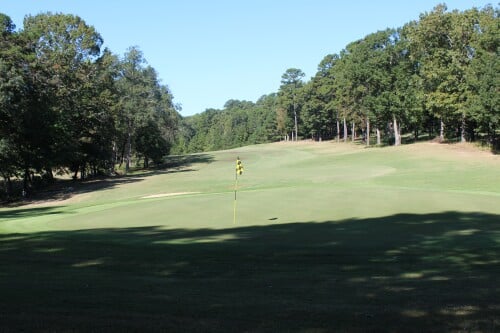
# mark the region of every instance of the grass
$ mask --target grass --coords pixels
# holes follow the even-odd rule
[[[36,331],[55,332],[163,331],[198,332],[495,332],[500,330],[500,163],[499,157],[464,148],[424,143],[395,148],[365,149],[358,146],[324,142],[320,144],[280,144],[262,145],[185,157],[172,157],[166,170],[134,175],[101,184],[96,192],[81,191],[64,201],[0,209],[0,291],[0,332]],[[246,171],[239,179],[237,222],[233,224],[233,182],[236,155],[242,159]],[[195,192],[190,194],[143,199],[150,194]]]

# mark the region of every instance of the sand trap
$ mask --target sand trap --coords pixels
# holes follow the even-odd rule
[[[196,194],[201,192],[176,192],[174,193],[167,193],[150,195],[142,197],[142,199],[155,198],[163,197],[176,196],[190,194]]]

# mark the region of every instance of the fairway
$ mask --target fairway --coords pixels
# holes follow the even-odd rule
[[[500,157],[468,146],[421,143],[396,147],[370,148],[354,144],[301,142],[258,145],[217,152],[168,157],[166,169],[135,173],[129,176],[91,182],[84,186],[68,186],[63,201],[49,195],[44,200],[13,208],[0,208],[0,332],[36,331],[51,332],[167,331],[190,332],[500,332]],[[235,164],[238,155],[246,169],[238,179],[236,221],[233,220]]]

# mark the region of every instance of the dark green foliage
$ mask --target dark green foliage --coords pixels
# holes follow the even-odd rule
[[[276,113],[277,98],[275,94],[263,96],[255,103],[246,101],[230,100],[226,103],[223,110],[209,109],[202,113],[182,119],[178,137],[175,145],[172,150],[177,154],[204,151],[210,151],[231,148],[245,145],[263,143],[276,140]]]
[[[159,126],[151,120],[146,125],[139,127],[136,131],[135,145],[138,155],[143,157],[144,167],[148,169],[150,158],[156,165],[161,164],[164,156],[168,155],[170,148],[170,146],[166,139],[162,135]]]
[[[334,85],[336,77],[335,66],[339,58],[339,55],[327,55],[319,64],[317,73],[304,87],[304,102],[302,111],[303,125],[303,133],[305,138],[309,137],[316,140],[329,139],[338,134],[335,124],[339,119],[339,110],[335,102],[335,87]]]
[[[295,68],[288,68],[281,78],[281,85],[278,94],[280,107],[286,118],[282,131],[287,135],[290,134],[292,141],[297,140],[299,136],[299,125],[301,125],[303,120],[301,116],[302,108],[304,104],[304,95],[303,91],[304,84],[302,80],[305,74],[302,70]]]
[[[119,154],[118,150],[125,136],[131,138],[127,155],[129,161],[136,154],[145,159],[145,166],[150,158],[159,163],[168,150],[176,128],[178,115],[172,102],[172,96],[167,87],[160,85],[154,68],[141,66],[144,62],[139,50],[132,48],[122,62],[108,50],[101,51],[103,40],[97,31],[77,16],[71,15],[46,13],[25,17],[23,30],[17,31],[8,16],[0,13],[0,175],[4,180],[6,197],[11,197],[11,179],[22,180],[23,194],[27,194],[35,186],[34,179],[53,180],[53,171],[74,172],[74,178],[111,172]],[[144,138],[135,138],[138,129]]]
[[[471,43],[475,53],[473,58],[467,71],[467,81],[470,94],[467,105],[472,123],[467,129],[470,137],[474,138],[478,135],[485,135],[496,148],[500,148],[499,136],[500,128],[500,96],[499,91],[500,79],[499,75],[500,71],[499,51],[500,47],[499,31],[500,25],[498,18],[498,10],[494,10],[490,5],[481,11],[473,11],[477,18],[478,23]]]

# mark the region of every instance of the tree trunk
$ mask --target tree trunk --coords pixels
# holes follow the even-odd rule
[[[461,143],[466,142],[466,128],[465,115],[462,115],[461,124]]]
[[[402,126],[400,122],[398,125],[398,135],[399,143],[401,146],[402,142],[402,138],[401,131]]]
[[[125,159],[127,144],[127,140],[124,140],[124,141],[121,146],[121,153],[119,167],[121,168]]]
[[[401,144],[401,140],[400,133],[398,128],[398,124],[395,116],[393,116],[393,127],[395,139],[395,146],[399,146]]]
[[[441,118],[440,123],[440,135],[439,139],[441,143],[442,142],[444,141],[444,123]]]
[[[29,169],[27,168],[26,167],[24,174],[23,181],[23,185],[22,196],[25,197],[28,195],[28,190],[29,190],[28,186],[30,177],[29,173]]]
[[[54,180],[54,178],[52,170],[50,167],[48,167],[44,170],[46,171],[46,176],[48,181],[52,183]]]
[[[5,194],[7,198],[11,198],[10,197],[12,193],[12,183],[10,177],[6,176],[4,176],[4,188]]]
[[[294,116],[295,134],[295,141],[298,141],[298,124],[296,108],[295,96],[295,92],[294,90],[293,99],[293,106]]]
[[[113,141],[113,146],[110,163],[109,171],[112,176],[115,172],[115,165],[117,162],[117,154],[118,156],[116,141]]]
[[[366,135],[366,145],[369,146],[370,146],[370,123],[369,118],[367,118],[367,122]]]
[[[351,132],[352,136],[352,142],[356,141],[355,140],[355,124],[356,123],[352,122],[352,134]]]
[[[10,178],[11,177],[7,177],[6,182],[7,180],[7,189],[6,187],[7,192],[8,193],[6,193],[9,198],[12,194],[13,187],[12,182]]]
[[[344,116],[343,120],[344,130],[344,142],[347,142],[347,128],[346,119]]]
[[[74,174],[72,178],[73,180],[77,180],[77,176],[79,169],[79,165],[77,165],[75,169]]]
[[[340,140],[340,126],[338,118],[337,118],[336,122],[337,128],[337,134],[336,138],[337,140],[337,144]]]
[[[127,144],[126,150],[127,148],[126,159],[126,166],[125,173],[128,173],[130,169],[131,157],[131,136],[130,129],[127,136]]]
[[[378,127],[376,128],[377,144],[378,145],[382,144],[381,143],[381,140],[380,131]]]
[[[80,179],[83,180],[86,178],[86,163],[84,162],[83,164],[82,162],[80,174]]]
[[[294,109],[294,116],[295,120],[294,118],[295,124],[295,141],[298,141],[298,130],[297,115]]]

